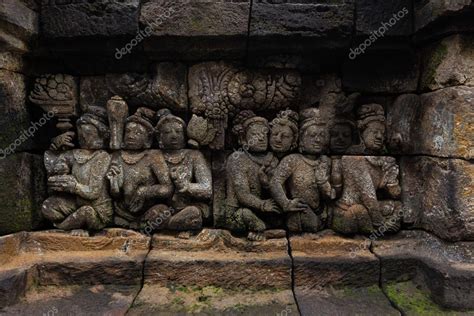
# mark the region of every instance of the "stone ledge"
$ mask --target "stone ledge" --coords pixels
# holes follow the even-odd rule
[[[203,288],[241,295],[246,291],[266,295],[271,292],[280,297],[278,306],[295,306],[289,293],[292,289],[304,314],[318,304],[322,311],[335,311],[340,304],[346,304],[355,310],[369,308],[391,314],[397,314],[379,288],[380,275],[383,285],[410,280],[427,285],[434,300],[441,305],[457,309],[473,308],[472,290],[474,265],[473,242],[444,243],[426,232],[405,231],[386,239],[372,242],[373,252],[369,249],[371,242],[364,238],[351,239],[339,236],[330,231],[290,237],[291,259],[286,249],[286,239],[268,240],[264,242],[250,242],[233,236],[227,231],[206,229],[190,239],[182,239],[172,235],[159,234],[154,236],[149,256],[147,256],[151,239],[136,233],[119,229],[109,229],[92,237],[75,237],[55,231],[20,233],[0,238],[0,252],[8,255],[2,258],[0,274],[0,308],[16,303],[33,285],[58,287],[74,285],[81,286],[138,286],[144,282],[143,293],[136,293],[137,300],[158,308],[172,304],[172,294],[182,288],[184,293],[198,288],[200,296]],[[166,294],[167,299],[163,301],[159,293]],[[292,262],[294,278],[294,289],[292,285]],[[220,300],[213,293],[212,299]],[[164,274],[157,278],[157,272]]]
[[[444,307],[458,309],[474,309],[474,242],[459,242],[455,244],[446,243],[425,232],[419,231],[404,231],[386,240],[374,242],[373,251],[381,261],[381,271],[382,283],[386,285],[392,282],[400,282],[414,279],[428,288],[434,301]]]

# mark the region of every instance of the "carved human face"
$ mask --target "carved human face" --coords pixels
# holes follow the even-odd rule
[[[263,124],[251,124],[246,130],[244,146],[248,146],[248,151],[253,152],[265,152],[268,147],[268,127]]]
[[[361,137],[367,149],[375,151],[379,151],[383,148],[384,144],[385,136],[385,125],[380,122],[374,121],[370,122],[362,133]]]
[[[81,124],[77,126],[78,134],[78,139],[80,147],[84,149],[100,149],[104,148],[105,143],[98,130],[94,125],[90,124]]]
[[[273,151],[277,153],[282,153],[290,151],[295,136],[292,129],[288,125],[276,124],[271,128],[270,135],[270,146]]]
[[[128,149],[135,150],[143,149],[151,147],[151,138],[146,128],[140,124],[133,122],[126,123],[124,139],[123,141],[124,143],[124,148]]]
[[[185,148],[185,134],[183,125],[177,122],[167,122],[160,128],[158,141],[161,149],[167,149],[174,150],[181,149]]]
[[[329,142],[329,135],[325,126],[316,125],[312,125],[307,127],[303,133],[300,142],[300,150],[304,153],[311,154],[313,155],[322,153],[327,147]]]
[[[347,149],[352,145],[352,128],[347,124],[336,124],[330,132],[330,147],[332,151],[339,152],[343,152]]]

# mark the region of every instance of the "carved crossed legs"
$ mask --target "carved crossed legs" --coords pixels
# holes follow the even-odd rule
[[[145,232],[150,232],[157,230],[163,230],[167,229],[179,231],[189,231],[202,229],[203,223],[203,213],[205,213],[200,204],[188,206],[178,211],[163,204],[152,206],[143,216],[143,221],[145,224]]]
[[[75,197],[67,196],[52,196],[45,201],[42,206],[42,213],[45,218],[53,222],[55,227],[59,229],[66,230],[84,229],[89,230],[100,230],[106,227],[111,221],[113,209],[112,208],[112,204],[110,200],[105,200],[101,202],[96,201],[96,202],[90,205],[80,205]]]

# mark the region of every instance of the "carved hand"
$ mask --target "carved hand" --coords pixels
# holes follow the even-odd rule
[[[264,212],[268,212],[281,213],[281,211],[277,204],[274,200],[270,199],[266,200],[264,200],[261,206],[261,211]]]
[[[259,169],[258,173],[258,177],[260,181],[264,188],[269,186],[269,178],[266,173],[265,170],[266,169],[265,166],[263,166]]]
[[[120,188],[123,184],[123,172],[122,167],[118,164],[114,162],[111,165],[109,170],[106,175],[107,179],[110,181],[111,185],[116,185]]]
[[[133,198],[130,204],[130,212],[133,214],[140,212],[144,206],[145,198],[146,187],[141,187],[137,189]]]
[[[310,209],[309,205],[305,203],[302,199],[296,198],[297,199],[290,200],[286,206],[284,207],[285,212],[303,212]]]
[[[315,172],[316,182],[319,184],[323,184],[327,181],[329,180],[330,174],[329,162],[325,160],[320,160],[316,166],[315,168]]]
[[[66,192],[74,194],[75,192],[76,187],[78,183],[75,177],[71,175],[62,175],[58,176],[54,176],[49,178],[48,181],[48,186],[51,190],[59,192]]]
[[[65,150],[72,148],[74,148],[74,143],[73,145],[72,141],[75,136],[75,134],[73,131],[69,131],[62,134],[54,138],[53,138],[52,142],[50,146],[50,149],[54,151]]]

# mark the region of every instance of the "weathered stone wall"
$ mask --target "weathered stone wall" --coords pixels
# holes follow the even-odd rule
[[[239,83],[252,78],[248,83],[259,88],[260,78],[265,78],[265,94],[272,81],[301,85],[297,95],[286,96],[278,106],[298,110],[317,105],[334,104],[320,96],[347,96],[353,92],[362,93],[357,105],[375,102],[384,105],[388,129],[386,154],[395,156],[400,164],[406,227],[426,229],[447,240],[474,240],[474,207],[472,185],[472,167],[474,136],[474,95],[473,6],[471,1],[398,1],[396,5],[389,1],[352,0],[347,1],[239,1],[80,1],[6,1],[0,3],[0,148],[10,146],[32,122],[38,121],[44,113],[28,105],[27,96],[33,77],[46,73],[66,73],[74,76],[79,84],[78,104],[82,109],[91,105],[105,106],[108,99],[117,94],[122,95],[133,109],[143,105],[156,109],[168,107],[187,120],[200,102],[197,83],[201,69],[214,73],[230,71]],[[2,186],[0,222],[0,234],[36,228],[39,221],[39,205],[43,168],[35,167],[48,143],[40,141],[56,135],[48,123],[14,149],[16,153],[1,161]],[[233,150],[236,141],[225,136],[212,154],[212,163],[218,166],[222,150]],[[408,12],[380,37],[373,33],[405,8]],[[271,119],[277,109],[268,101],[265,109],[255,106],[255,112],[265,110]],[[355,52],[371,35],[376,37],[364,52]],[[215,184],[214,192],[221,192],[223,184]]]

